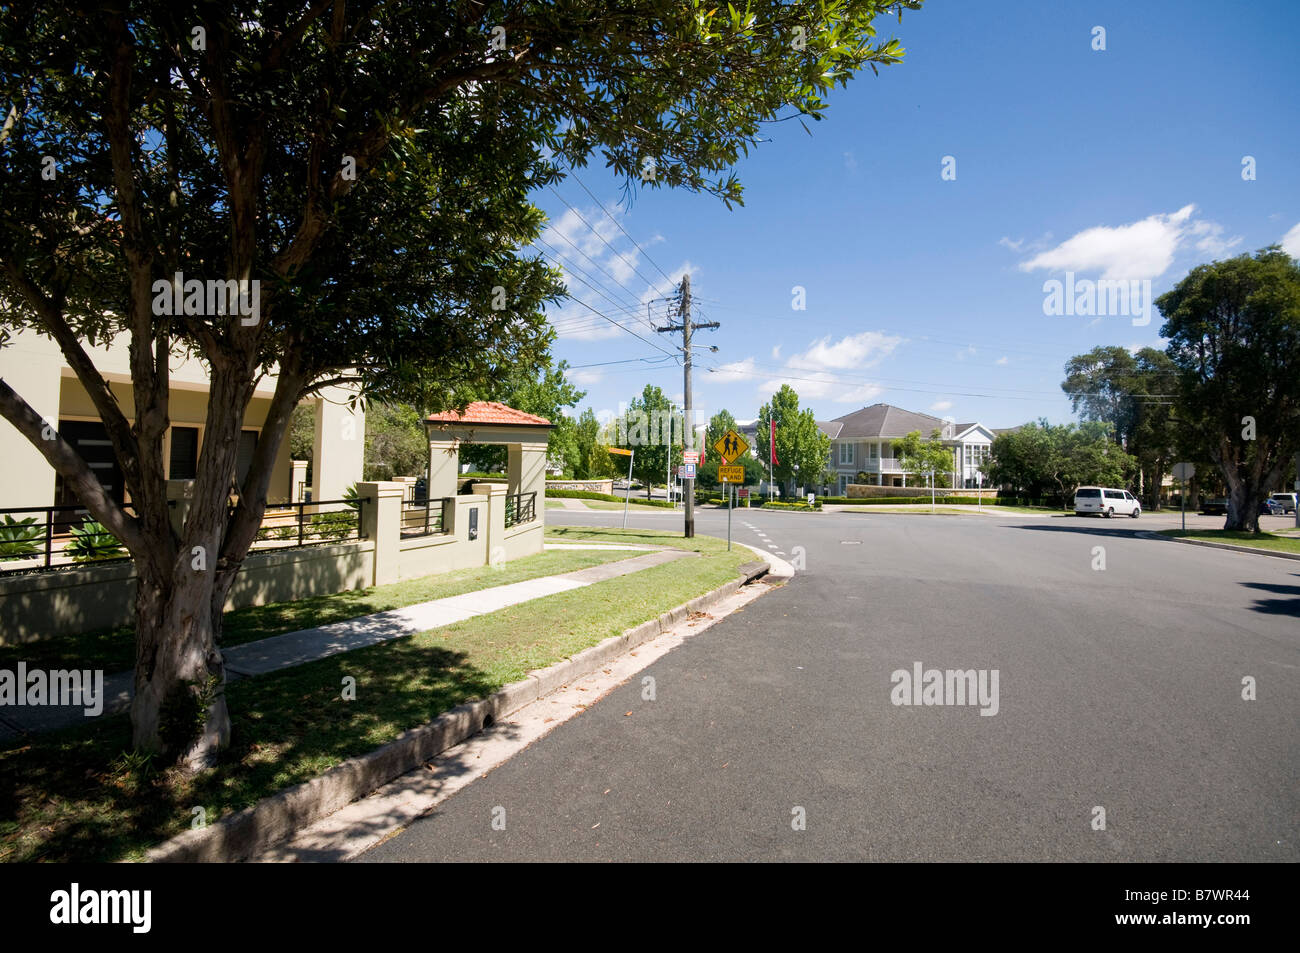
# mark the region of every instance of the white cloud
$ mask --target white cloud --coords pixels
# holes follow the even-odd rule
[[[779,359],[780,357],[781,346],[778,344],[772,348],[771,355],[773,359]]]
[[[1281,238],[1280,243],[1284,251],[1294,258],[1300,258],[1300,223],[1297,223]]]
[[[851,403],[864,404],[873,399],[883,392],[883,387],[873,383],[862,385],[832,398],[835,403]]]
[[[998,244],[1007,248],[1015,252],[1019,252],[1024,244],[1024,239],[1020,239],[1012,240],[1005,236],[999,239]]]
[[[850,172],[856,172],[858,167],[857,161],[852,151],[845,151],[843,154],[845,168]]]
[[[833,343],[829,335],[813,342],[806,351],[789,359],[786,367],[792,370],[810,370],[817,371],[825,369],[854,370],[875,365],[888,356],[902,343],[903,338],[874,331],[867,331],[855,335],[847,336]]]
[[[753,357],[748,357],[742,360],[721,365],[711,371],[712,378],[719,382],[732,382],[752,378],[755,374],[755,362]]]
[[[1222,238],[1223,226],[1204,220],[1192,220],[1197,206],[1189,203],[1174,213],[1152,215],[1139,221],[1117,226],[1098,226],[1081,231],[1053,248],[1046,250],[1019,264],[1021,271],[1041,269],[1053,271],[1100,272],[1103,279],[1153,279],[1168,270],[1181,247],[1193,240],[1199,254],[1218,254],[1240,242],[1240,237]]]
[[[953,406],[953,402],[949,400],[944,399],[934,402],[929,409],[933,412],[940,412],[948,410]]]
[[[1007,356],[1001,356],[995,363],[998,365],[1006,365],[1010,362]]]
[[[600,382],[604,379],[604,372],[598,369],[587,369],[569,370],[567,374],[568,379],[574,384],[580,386],[589,386],[594,385]]]

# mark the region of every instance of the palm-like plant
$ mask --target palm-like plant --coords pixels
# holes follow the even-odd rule
[[[82,562],[119,557],[125,555],[125,551],[118,539],[101,524],[95,521],[88,521],[80,526],[71,528],[70,533],[72,538],[63,551],[75,562]]]

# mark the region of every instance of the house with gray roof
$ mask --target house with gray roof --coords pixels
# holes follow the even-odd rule
[[[869,485],[892,486],[923,485],[925,476],[905,472],[894,452],[894,442],[915,430],[927,439],[937,430],[943,443],[952,449],[953,461],[949,474],[950,485],[957,487],[976,487],[978,468],[987,460],[995,433],[978,422],[957,423],[927,414],[909,411],[889,404],[874,404],[830,421],[818,422],[818,427],[832,440],[828,469],[836,476],[836,483],[829,488],[841,496],[849,483],[861,482],[856,477],[861,472]]]

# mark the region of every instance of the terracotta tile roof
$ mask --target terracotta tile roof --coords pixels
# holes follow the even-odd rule
[[[479,401],[470,403],[463,414],[456,411],[449,411],[431,415],[426,419],[430,422],[484,425],[491,424],[521,426],[551,426],[551,422],[547,419],[518,410],[498,402]]]

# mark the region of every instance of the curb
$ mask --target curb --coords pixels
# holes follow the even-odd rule
[[[1160,533],[1148,532],[1147,536],[1179,543],[1257,555],[1261,555],[1294,560],[1300,560],[1300,553],[1290,553],[1265,549],[1261,548],[1168,536]]]
[[[599,668],[612,659],[672,628],[695,612],[705,611],[735,593],[740,587],[768,573],[773,568],[766,560],[761,566],[751,563],[742,568],[742,575],[706,593],[544,669],[529,673],[524,680],[506,686],[486,699],[457,706],[427,724],[411,729],[381,748],[350,759],[319,776],[278,793],[206,827],[186,831],[146,851],[145,861],[155,863],[239,862],[267,848],[419,766],[527,704]]]

